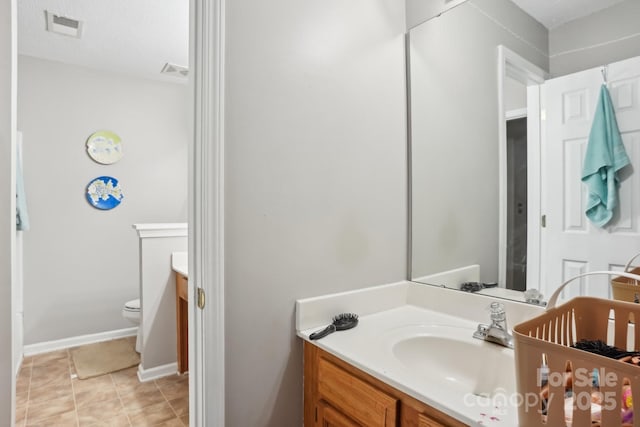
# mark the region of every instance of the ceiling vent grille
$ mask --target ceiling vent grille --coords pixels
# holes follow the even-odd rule
[[[57,15],[49,11],[45,11],[46,19],[46,29],[47,31],[59,34],[76,38],[80,38],[82,32],[83,22],[72,18]]]
[[[188,68],[184,66],[177,65],[169,63],[166,63],[162,69],[160,74],[166,75],[183,78],[186,78],[188,75]]]

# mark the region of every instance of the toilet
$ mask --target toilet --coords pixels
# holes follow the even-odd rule
[[[140,299],[134,299],[136,300],[127,301],[124,306],[122,312],[123,317],[134,323],[138,326],[138,331],[136,341],[136,352],[141,353],[141,335],[142,329],[140,326],[141,315],[140,314]]]

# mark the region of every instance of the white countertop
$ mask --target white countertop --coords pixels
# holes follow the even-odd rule
[[[433,325],[462,328],[472,334],[478,323],[488,323],[486,308],[494,298],[410,282],[401,282],[393,284],[296,301],[296,316],[298,336],[307,340],[310,334],[330,323],[332,316],[342,312],[352,312],[359,315],[359,324],[353,329],[334,333],[312,343],[397,389],[471,426],[507,426],[512,427],[517,425],[517,408],[502,405],[515,392],[515,388],[493,398],[482,397],[469,393],[462,393],[454,387],[448,388],[430,380],[428,372],[419,372],[409,369],[395,358],[389,344],[403,328]],[[505,304],[510,327],[540,313],[543,308],[504,300],[497,300]],[[477,346],[495,346],[495,344],[477,340]],[[497,351],[513,352],[513,350],[498,347]],[[515,367],[511,367],[512,373],[515,381]]]
[[[188,252],[173,252],[171,257],[172,263],[172,269],[176,272],[188,278]]]
[[[174,237],[188,236],[188,223],[137,223],[132,225],[138,234],[140,238],[151,238]]]

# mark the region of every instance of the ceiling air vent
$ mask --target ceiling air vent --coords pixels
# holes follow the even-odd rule
[[[185,78],[188,76],[188,68],[184,66],[177,65],[169,63],[166,63],[162,69],[160,74],[167,75],[176,77]]]
[[[46,19],[46,29],[47,31],[59,34],[76,38],[80,38],[82,31],[83,24],[81,21],[67,17],[57,15],[49,11],[45,11]]]

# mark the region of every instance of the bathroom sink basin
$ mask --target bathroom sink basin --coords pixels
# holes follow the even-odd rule
[[[431,382],[466,393],[489,397],[501,393],[509,395],[516,390],[515,377],[515,366],[513,350],[491,343],[472,338],[473,330],[467,327],[461,327],[441,325],[415,325],[395,331],[391,344],[391,351],[395,359],[415,374]]]

